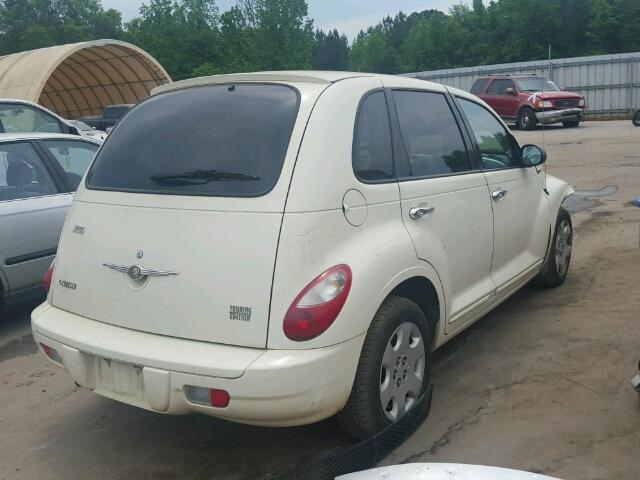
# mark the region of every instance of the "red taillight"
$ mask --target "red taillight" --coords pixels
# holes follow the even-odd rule
[[[59,352],[55,349],[45,344],[41,343],[40,344],[40,345],[43,351],[48,358],[54,362],[58,364],[63,365],[63,361],[61,356]]]
[[[290,339],[296,341],[302,341],[309,340],[318,336],[328,329],[340,312],[348,296],[352,281],[352,275],[350,267],[343,264],[331,268],[319,276],[303,289],[290,306],[284,318],[283,329],[286,336]]]
[[[211,406],[218,408],[225,408],[229,405],[230,401],[230,396],[228,392],[224,390],[216,389],[210,389],[210,402]]]
[[[230,402],[230,394],[224,390],[205,387],[186,385],[185,387],[185,394],[188,400],[193,403],[208,406],[212,406],[218,408],[226,408]]]
[[[43,283],[46,291],[49,292],[51,285],[53,275],[55,268],[55,259],[54,259],[44,275]]]

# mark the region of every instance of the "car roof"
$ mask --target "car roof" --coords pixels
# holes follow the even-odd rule
[[[53,133],[27,132],[13,132],[11,133],[0,133],[0,142],[4,142],[24,140],[76,140],[87,141],[99,145],[101,143],[88,137],[76,135]]]
[[[535,78],[539,78],[546,79],[546,77],[538,75],[532,74],[499,74],[495,75],[488,75],[480,76],[479,79],[512,79]]]
[[[26,100],[13,98],[0,98],[0,104],[4,103],[6,104],[10,104],[27,105],[41,110],[56,118],[64,123],[68,123],[68,120],[64,118],[52,111],[41,105],[37,103]]]
[[[305,83],[330,85],[334,83],[352,78],[372,78],[402,80],[403,83],[414,82],[417,87],[430,83],[423,80],[411,79],[407,77],[359,72],[329,71],[274,71],[243,73],[226,74],[188,79],[166,84],[155,88],[151,92],[151,96],[166,92],[196,86],[242,82],[258,82]]]

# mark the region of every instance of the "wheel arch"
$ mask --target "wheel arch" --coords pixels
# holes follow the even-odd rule
[[[546,187],[548,194],[548,198],[551,215],[551,222],[554,226],[560,208],[566,199],[575,192],[574,188],[562,179],[546,174]]]
[[[436,288],[430,280],[423,276],[414,276],[403,281],[394,288],[387,297],[395,296],[409,299],[418,305],[427,319],[432,334],[434,345],[436,341],[435,339],[438,334],[438,328],[441,319],[440,302]]]
[[[447,306],[445,292],[441,278],[431,264],[422,261],[421,264],[405,269],[390,280],[379,297],[376,306],[376,312],[390,296],[400,296],[414,301],[421,309],[429,321],[429,325],[432,329],[433,343],[434,347],[442,343],[442,339],[445,335],[444,327],[446,323]]]
[[[550,229],[549,240],[545,257],[545,265],[550,254],[555,227],[559,212],[566,199],[575,192],[574,188],[565,181],[550,175],[546,175],[546,184],[545,188],[548,193],[548,199],[550,211]]]
[[[524,103],[519,106],[517,111],[516,114],[516,119],[518,119],[521,112],[525,109],[529,109],[533,111],[535,115],[535,109],[531,104],[527,103]]]

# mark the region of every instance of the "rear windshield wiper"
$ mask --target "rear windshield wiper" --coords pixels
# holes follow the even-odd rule
[[[233,172],[214,170],[195,170],[182,173],[162,174],[155,174],[148,178],[156,183],[173,186],[178,186],[201,185],[216,181],[259,181],[260,177],[253,175]]]

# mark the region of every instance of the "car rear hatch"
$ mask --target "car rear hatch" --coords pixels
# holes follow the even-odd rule
[[[284,85],[240,83],[192,87],[163,93],[138,105],[120,122],[108,138],[87,175],[86,185],[80,188],[65,225],[57,259],[51,298],[53,306],[105,323],[141,331],[194,340],[255,347],[266,346],[272,278],[287,191],[298,148],[313,102],[326,85],[302,85],[299,89]]]

